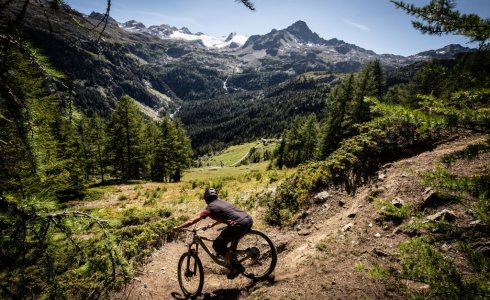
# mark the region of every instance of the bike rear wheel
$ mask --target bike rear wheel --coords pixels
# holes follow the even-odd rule
[[[177,274],[178,272],[178,279],[179,285],[182,291],[186,297],[197,297],[201,292],[203,287],[204,281],[204,273],[202,264],[199,258],[196,253],[191,253],[187,252],[183,253],[179,260]]]
[[[244,276],[252,279],[259,280],[266,278],[274,271],[277,261],[277,252],[273,243],[269,237],[260,231],[252,230],[237,240],[236,253],[238,261],[244,266],[245,270],[243,273]]]

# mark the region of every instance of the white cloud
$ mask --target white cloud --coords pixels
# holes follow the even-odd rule
[[[347,19],[343,19],[344,22],[361,30],[366,32],[370,32],[371,30],[370,28],[362,24],[351,21]]]

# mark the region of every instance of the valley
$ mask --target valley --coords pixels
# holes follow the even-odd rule
[[[203,192],[213,186],[221,197],[254,217],[254,227],[270,236],[277,248],[278,260],[275,272],[265,280],[251,282],[243,276],[228,281],[226,270],[217,266],[201,251],[205,275],[204,290],[196,299],[484,299],[490,298],[490,44],[490,20],[481,15],[459,12],[452,1],[435,1],[421,7],[394,0],[372,3],[363,10],[373,23],[386,22],[409,35],[390,13],[397,9],[413,19],[411,29],[430,35],[461,35],[476,49],[453,44],[407,56],[375,52],[335,37],[327,39],[312,31],[300,13],[279,28],[267,28],[263,34],[242,35],[237,29],[221,38],[172,24],[155,9],[144,14],[161,18],[160,25],[145,26],[147,20],[115,20],[111,13],[128,6],[139,16],[147,2],[106,2],[106,13],[81,13],[69,6],[77,1],[50,0],[0,0],[0,299],[185,299],[177,280],[177,263],[185,247],[185,235],[174,228],[195,217],[205,206]],[[354,28],[365,37],[378,32],[346,18],[339,18],[335,29]],[[317,3],[318,7],[349,15],[368,2],[345,8],[345,2]],[[252,0],[229,1],[248,12],[256,9]],[[180,2],[154,2],[155,7],[184,8]],[[204,234],[211,239],[220,233],[215,227]],[[208,14],[216,12],[215,3],[206,2]]]

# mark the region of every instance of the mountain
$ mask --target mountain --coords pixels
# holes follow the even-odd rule
[[[193,33],[186,27],[179,28],[165,24],[157,26],[151,26],[147,28],[140,22],[133,20],[120,24],[120,27],[125,30],[132,32],[146,34],[163,39],[170,39],[192,41],[200,41],[203,47],[212,48],[235,48],[239,47],[245,43],[247,37],[235,33],[231,33],[226,37],[216,37],[204,34],[200,32],[198,33]]]
[[[251,47],[254,50],[261,50],[266,49],[268,53],[274,56],[280,51],[286,52],[289,49],[298,49],[308,47],[315,47],[331,53],[337,53],[346,54],[351,51],[355,50],[364,52],[368,55],[377,55],[372,51],[366,50],[352,44],[349,44],[337,39],[325,40],[316,33],[312,32],[304,21],[298,21],[285,29],[279,30],[274,29],[269,33],[265,35],[256,35],[249,38],[243,47],[243,48],[247,48]]]
[[[469,48],[468,47],[464,47],[458,44],[451,44],[446,46],[439,49],[426,51],[410,56],[411,59],[417,60],[440,59],[450,59],[456,57],[459,53],[475,51],[477,50]]]
[[[307,72],[323,72],[323,75],[354,72],[359,70],[364,63],[377,58],[390,70],[443,55],[448,56],[470,49],[451,45],[447,49],[428,51],[408,57],[389,54],[378,55],[374,52],[338,39],[325,40],[311,30],[305,22],[298,21],[284,29],[275,30],[263,35],[254,35],[247,38],[236,33],[221,37],[214,37],[201,33],[193,33],[185,27],[179,28],[170,25],[146,26],[140,22],[133,20],[121,23],[111,18],[100,39],[101,26],[94,28],[105,15],[94,12],[87,16],[74,11],[67,14],[50,10],[44,12],[48,1],[37,1],[29,4],[24,23],[24,33],[33,45],[49,58],[55,68],[73,78],[76,103],[81,109],[89,113],[96,112],[107,115],[114,106],[115,99],[127,94],[139,102],[143,110],[154,117],[160,114],[172,114],[185,103],[196,101],[210,101],[214,99],[233,98],[234,94],[253,92],[255,99],[264,100],[265,91],[289,82]],[[0,12],[2,19],[22,10],[22,3],[14,2]],[[272,105],[266,101],[256,101],[262,105]]]

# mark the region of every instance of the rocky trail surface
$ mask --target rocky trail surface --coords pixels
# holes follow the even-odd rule
[[[408,205],[415,206],[423,200],[426,187],[421,182],[420,173],[434,169],[442,156],[463,149],[468,145],[484,141],[484,135],[458,135],[428,151],[384,165],[371,183],[359,188],[353,195],[339,190],[330,190],[322,192],[312,198],[313,205],[309,210],[302,214],[294,226],[285,229],[269,228],[264,230],[274,241],[279,253],[278,262],[274,276],[268,281],[254,284],[242,276],[234,280],[227,280],[224,269],[214,264],[204,252],[199,252],[204,265],[205,281],[203,294],[199,299],[364,299],[402,298],[401,293],[397,290],[400,283],[411,288],[426,289],[426,285],[408,280],[390,278],[382,275],[385,269],[396,268],[398,260],[397,246],[408,237],[392,224],[384,224],[376,220],[378,208],[372,196],[391,201],[396,198]],[[112,295],[111,299],[182,299],[176,272],[178,259],[186,249],[183,239],[162,245],[160,250],[153,253],[149,263],[140,269],[136,277],[123,289]],[[215,237],[217,232],[207,231],[206,236]],[[465,166],[460,166],[458,172],[465,172]],[[475,168],[469,164],[466,168]]]

